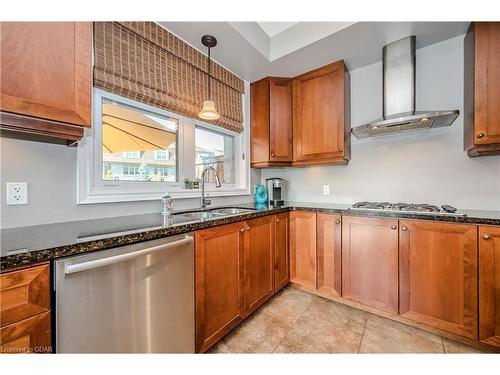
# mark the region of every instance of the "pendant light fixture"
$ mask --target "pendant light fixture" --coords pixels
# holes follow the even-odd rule
[[[215,108],[215,104],[212,100],[211,95],[211,64],[210,49],[217,45],[217,41],[215,37],[210,35],[204,35],[201,40],[204,46],[208,47],[208,99],[203,101],[202,110],[197,114],[201,119],[208,120],[216,120],[220,118],[220,115]]]

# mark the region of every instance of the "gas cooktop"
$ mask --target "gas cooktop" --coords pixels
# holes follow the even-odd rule
[[[400,202],[396,203],[386,202],[371,202],[366,201],[353,204],[352,209],[373,210],[396,211],[412,212],[423,213],[435,214],[456,215],[464,215],[457,213],[457,208],[447,205],[442,205],[441,208],[435,205],[426,204],[404,203]]]

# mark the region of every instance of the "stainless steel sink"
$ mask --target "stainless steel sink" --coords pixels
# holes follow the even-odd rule
[[[247,208],[229,207],[225,207],[227,208],[214,208],[210,210],[209,211],[213,213],[221,214],[225,216],[229,216],[233,215],[250,213],[255,211],[255,209]]]
[[[181,224],[201,221],[205,221],[212,220],[224,217],[242,214],[250,213],[255,211],[255,209],[249,208],[227,207],[221,208],[214,208],[207,210],[197,210],[187,211],[175,213],[172,216],[172,224]]]

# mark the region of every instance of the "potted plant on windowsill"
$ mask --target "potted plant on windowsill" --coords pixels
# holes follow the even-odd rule
[[[194,182],[193,180],[189,178],[186,178],[184,179],[185,189],[193,189]]]

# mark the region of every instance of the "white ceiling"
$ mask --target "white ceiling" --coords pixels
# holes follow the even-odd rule
[[[267,33],[269,37],[272,37],[293,26],[299,22],[257,22],[258,25]]]
[[[219,43],[211,52],[213,59],[245,80],[252,82],[266,76],[278,76],[291,77],[341,59],[345,61],[349,70],[354,70],[381,60],[382,47],[386,44],[410,35],[417,35],[417,49],[466,33],[469,22],[360,22],[356,23],[340,22],[299,22],[292,25],[272,25],[274,32],[281,27],[282,31],[272,37],[256,22],[158,22],[163,26],[205,54],[207,49],[201,44],[201,36],[205,34],[215,35]]]

